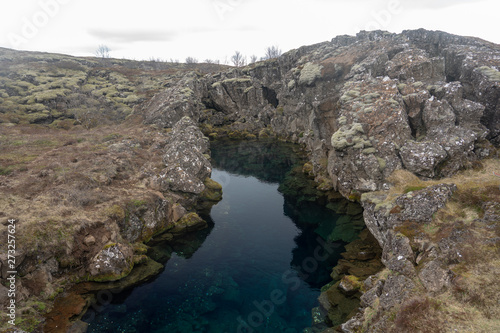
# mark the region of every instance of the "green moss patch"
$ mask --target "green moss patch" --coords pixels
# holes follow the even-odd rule
[[[360,149],[364,149],[373,146],[365,134],[364,136],[364,132],[362,124],[358,123],[353,123],[350,125],[346,125],[342,126],[339,130],[334,133],[331,138],[331,144],[335,149],[340,151],[352,146],[353,148]]]
[[[321,71],[323,67],[323,66],[313,63],[309,62],[304,65],[304,66],[300,72],[299,83],[299,84],[304,85],[312,85],[317,79],[321,77]]]
[[[500,82],[500,71],[494,68],[486,66],[482,66],[476,69],[484,75],[491,81]]]

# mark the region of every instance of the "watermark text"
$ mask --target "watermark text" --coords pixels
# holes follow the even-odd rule
[[[7,36],[10,43],[13,48],[20,48],[30,40],[35,38],[43,28],[44,28],[49,24],[50,20],[57,16],[60,11],[62,5],[65,5],[73,0],[38,0],[38,10],[31,15],[25,16],[21,18],[21,25],[19,31],[15,32],[10,32]]]
[[[15,326],[16,314],[16,273],[17,275],[16,266],[16,219],[9,219],[7,225],[8,229],[7,236],[7,279],[8,297],[9,301],[7,307],[7,313],[9,318],[8,323]]]

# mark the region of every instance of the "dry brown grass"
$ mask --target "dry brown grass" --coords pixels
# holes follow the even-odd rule
[[[444,330],[440,316],[442,304],[431,297],[415,297],[404,302],[401,306],[396,315],[392,332],[423,333],[433,333],[444,332]]]
[[[41,125],[23,125],[2,128],[0,158],[2,167],[9,168],[9,172],[0,176],[0,209],[4,217],[13,218],[19,221],[18,226],[19,247],[26,252],[32,252],[50,248],[55,248],[61,251],[71,246],[75,232],[87,223],[105,222],[109,217],[105,210],[111,206],[125,202],[132,196],[140,198],[149,192],[141,177],[141,170],[152,171],[153,166],[162,165],[160,153],[149,148],[153,142],[165,140],[162,134],[137,124],[137,119],[131,119],[130,123],[119,125],[101,127],[87,130],[80,126],[75,126],[69,130],[57,129]],[[111,149],[111,145],[122,142],[124,139],[134,143],[134,147],[122,149]],[[5,232],[5,227],[0,224],[0,232]]]
[[[500,187],[500,177],[494,175],[494,172],[500,173],[500,158],[490,158],[492,159],[482,160],[482,168],[469,169],[460,172],[451,177],[425,181],[420,179],[412,173],[407,170],[396,170],[388,177],[388,181],[392,182],[394,186],[390,189],[390,193],[404,193],[408,188],[415,187],[417,188],[430,186],[443,183],[455,183],[459,190],[465,190],[493,186]]]

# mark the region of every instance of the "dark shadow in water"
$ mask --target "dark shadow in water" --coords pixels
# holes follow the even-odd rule
[[[330,281],[331,270],[340,258],[346,244],[355,239],[364,226],[364,222],[360,216],[350,216],[346,214],[339,214],[326,207],[326,202],[323,193],[315,188],[316,184],[302,172],[302,166],[306,161],[299,146],[270,140],[261,141],[226,141],[218,142],[212,145],[212,155],[213,163],[216,168],[242,175],[254,176],[263,182],[278,183],[280,192],[284,194],[285,202],[283,208],[284,215],[290,217],[295,224],[302,232],[294,239],[296,246],[292,253],[291,267],[298,272],[300,277],[313,288],[320,288]],[[317,260],[313,263],[309,258],[314,258],[318,245],[318,237],[328,242],[331,249],[335,249],[326,260]],[[339,197],[336,201],[335,207],[357,205]],[[309,273],[314,269],[314,274]]]
[[[283,143],[272,140],[261,140],[259,141],[224,141],[212,143],[211,152],[213,166],[219,169],[240,175],[247,176],[252,176],[262,181],[272,183],[281,183],[284,179],[288,171],[301,160],[298,155],[300,146]]]
[[[199,231],[187,234],[168,242],[151,240],[147,245],[151,247],[148,252],[148,256],[154,260],[163,264],[165,264],[172,255],[174,253],[180,257],[187,259],[191,258],[202,245],[213,229],[215,225],[210,215],[203,215],[202,218],[208,223],[208,227]]]
[[[349,208],[356,212],[347,202],[336,203],[327,208],[324,196],[314,188],[315,184],[300,171],[304,161],[300,155],[300,146],[270,141],[231,142],[212,143],[212,163],[217,174],[232,179],[226,188],[230,194],[213,209],[218,214],[214,225],[211,216],[203,216],[209,223],[209,228],[188,235],[181,240],[158,243],[151,247],[148,254],[151,258],[166,265],[164,272],[150,282],[115,295],[112,301],[91,323],[89,332],[187,332],[242,332],[252,324],[246,332],[275,332],[298,333],[311,324],[311,309],[316,306],[319,288],[330,281],[329,275],[344,249],[345,242],[356,236],[357,227],[352,227],[354,219],[338,212]],[[274,304],[271,312],[269,300],[276,290],[284,294],[284,303]],[[274,209],[282,205],[282,211]],[[250,193],[244,195],[242,188]]]

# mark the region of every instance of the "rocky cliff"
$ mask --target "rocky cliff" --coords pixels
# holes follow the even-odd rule
[[[338,190],[345,198],[362,202],[366,225],[383,250],[384,271],[349,289],[364,291],[359,312],[341,328],[346,332],[363,331],[383,332],[394,331],[442,331],[470,327],[474,331],[494,326],[498,313],[498,289],[492,281],[498,260],[499,183],[492,172],[499,168],[497,148],[500,143],[500,46],[482,40],[426,30],[417,30],[394,34],[380,31],[362,32],[355,36],[338,36],[331,41],[290,51],[278,58],[209,75],[187,74],[178,84],[154,96],[143,108],[146,122],[169,128],[186,114],[196,121],[211,139],[223,136],[246,138],[273,136],[304,144],[309,153],[319,188]],[[335,324],[334,311],[340,304],[328,292],[321,302],[329,312],[330,323]],[[477,313],[477,318],[471,320],[463,309]],[[333,288],[346,289],[344,279]],[[481,274],[477,281],[469,274]]]
[[[388,188],[387,178],[394,170],[404,168],[422,177],[430,178],[448,176],[491,153],[491,144],[498,145],[500,132],[499,97],[499,46],[478,39],[461,37],[439,32],[416,30],[395,34],[379,31],[359,33],[356,37],[340,36],[331,41],[290,51],[279,58],[215,74],[202,76],[190,72],[178,84],[156,95],[144,106],[146,122],[170,127],[184,115],[188,115],[215,133],[225,127],[230,135],[234,131],[265,134],[267,130],[282,138],[306,144],[313,157],[316,172],[327,171],[334,187],[347,197],[360,193]]]

